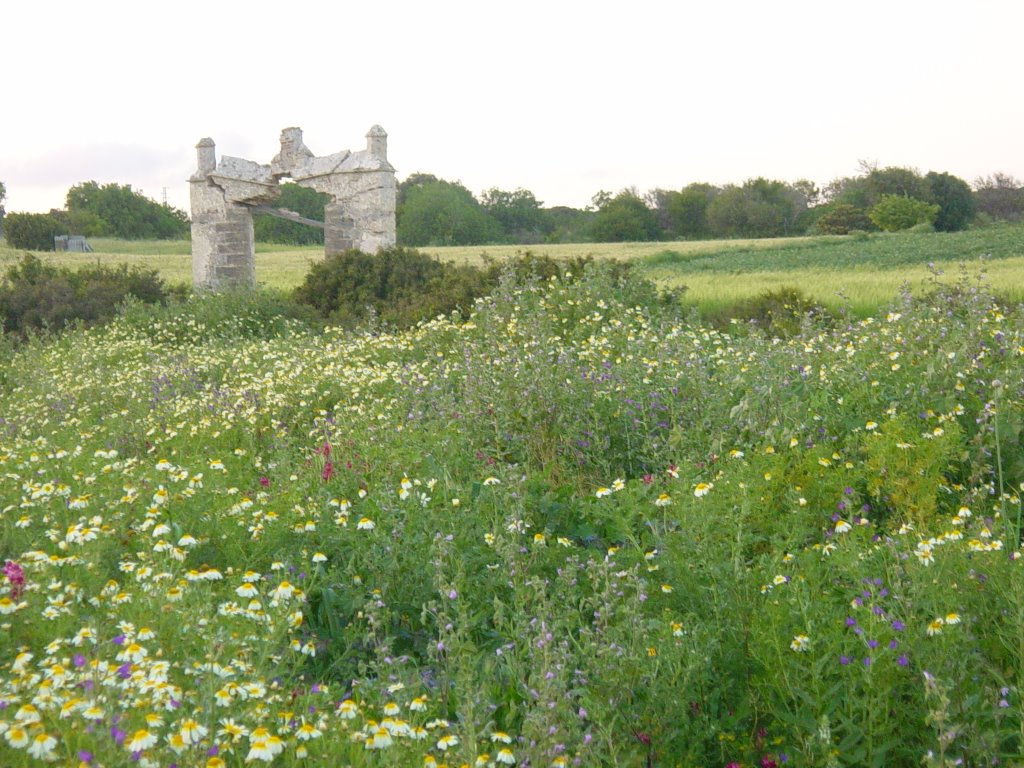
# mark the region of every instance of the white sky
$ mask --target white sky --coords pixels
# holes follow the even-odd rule
[[[306,145],[318,155],[363,148],[368,127],[380,123],[389,133],[389,157],[400,179],[418,171],[461,182],[477,195],[490,187],[531,189],[545,205],[586,206],[597,190],[680,188],[691,182],[738,183],[755,176],[819,182],[857,173],[859,160],[950,172],[968,181],[999,170],[1024,179],[1024,60],[1021,55],[1024,4],[1018,0],[720,0],[458,1],[353,0],[271,2],[220,0],[150,2],[13,0],[0,11],[0,180],[7,184],[7,211],[42,211],[62,206],[68,186],[87,180],[125,184],[188,211],[187,178],[195,168],[195,143],[209,135],[221,152],[269,164],[284,126],[302,126]]]

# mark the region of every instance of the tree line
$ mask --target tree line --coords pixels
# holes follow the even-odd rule
[[[643,194],[633,187],[614,194],[600,190],[584,210],[564,207],[545,208],[530,191],[489,189],[478,200],[465,186],[426,174],[413,174],[399,185],[397,222],[399,243],[412,246],[506,243],[653,241],[657,240],[780,237],[809,234],[846,234],[853,231],[899,231],[913,228],[954,232],[976,223],[1024,220],[1024,184],[1002,172],[975,180],[973,186],[952,174],[898,167],[877,168],[863,163],[858,174],[833,180],[823,188],[808,180],[789,182],[755,177],[740,184],[692,183],[678,190],[655,189]]]
[[[677,190],[655,188],[643,194],[633,187],[616,192],[598,191],[586,208],[545,207],[530,190],[489,188],[478,197],[459,182],[414,172],[398,185],[397,234],[399,244],[413,247],[454,245],[640,241],[691,239],[779,237],[809,234],[845,234],[856,231],[898,231],[912,228],[952,232],[980,222],[1024,220],[1024,183],[1003,172],[976,179],[972,184],[947,173],[892,166],[881,168],[863,163],[857,175],[835,179],[822,188],[807,180],[792,182],[761,178],[721,186],[696,182]],[[5,188],[0,181],[0,223],[10,246],[35,250],[52,250],[54,235],[70,234],[138,239],[178,239],[190,236],[187,213],[151,200],[129,186],[88,181],[69,188],[65,208],[44,214],[4,213]],[[264,215],[254,216],[256,241],[302,245],[323,243],[323,230]],[[277,206],[323,222],[327,196],[293,184],[283,184]]]
[[[187,214],[179,209],[157,203],[127,185],[112,183],[101,185],[92,180],[72,186],[67,192],[64,209],[53,209],[47,214],[17,213],[13,212],[2,216],[3,233],[9,246],[33,250],[53,250],[55,235],[80,235],[88,237],[113,237],[131,240],[162,239],[180,239],[188,236],[191,227]]]

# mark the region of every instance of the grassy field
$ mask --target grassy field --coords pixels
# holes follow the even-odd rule
[[[592,257],[636,262],[647,277],[664,286],[688,288],[684,300],[707,312],[768,290],[789,286],[798,288],[819,302],[835,310],[845,305],[861,317],[892,301],[906,285],[915,293],[932,289],[937,281],[947,282],[960,276],[963,268],[972,278],[985,282],[995,291],[1012,301],[1024,301],[1024,226],[1007,226],[956,233],[880,233],[855,237],[809,237],[749,240],[539,245],[531,249],[558,258]],[[520,246],[477,246],[470,247],[422,249],[438,258],[464,263],[481,263],[485,255],[499,260],[527,248]]]
[[[503,245],[425,248],[419,249],[442,260],[472,264],[482,264],[485,258],[502,259],[528,249],[560,259],[586,257],[635,262],[645,275],[661,285],[688,288],[684,301],[708,312],[774,287],[796,286],[817,301],[834,309],[844,305],[862,316],[893,300],[904,285],[917,292],[932,287],[940,271],[947,282],[964,267],[974,278],[986,281],[993,290],[1012,301],[1024,301],[1024,225],[994,227],[957,233],[909,233],[840,237],[806,237],[782,239],[624,243],[547,244],[532,246]],[[168,283],[191,283],[191,259],[188,241],[130,242],[98,238],[91,240],[94,254],[39,254],[45,261],[74,266],[97,263],[126,263],[159,270]],[[268,287],[290,289],[301,283],[310,264],[321,258],[322,250],[314,246],[295,247],[259,244],[256,255],[257,280]],[[18,260],[20,252],[0,245],[0,268]]]

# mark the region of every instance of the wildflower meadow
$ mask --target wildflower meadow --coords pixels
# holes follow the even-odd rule
[[[0,765],[6,766],[722,766],[992,766],[1024,762],[1024,563],[1021,558],[1024,404],[1024,315],[972,275],[944,279],[864,320],[838,311],[779,339],[736,322],[727,332],[705,328],[629,273],[592,263],[580,278],[509,278],[470,311],[421,323],[408,331],[319,329],[262,311],[259,297],[207,296],[162,308],[126,307],[112,323],[6,348],[0,383]]]

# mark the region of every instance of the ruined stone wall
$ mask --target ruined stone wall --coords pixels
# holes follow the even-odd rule
[[[347,174],[345,187],[334,190],[331,203],[325,207],[325,251],[328,256],[354,248],[370,254],[395,244],[395,211],[397,195],[397,186],[393,173],[371,172]]]
[[[357,152],[346,151],[317,158],[303,143],[301,128],[285,128],[281,135],[281,150],[268,166],[226,156],[216,163],[214,142],[204,138],[198,145],[198,169],[191,179],[193,283],[196,290],[220,290],[231,287],[255,287],[254,242],[251,209],[277,198],[279,180],[288,178],[300,185],[330,195],[331,201],[325,208],[325,253],[330,255],[354,248],[370,253],[395,245],[397,186],[394,169],[386,158],[386,133],[376,125],[367,134],[367,149]]]

